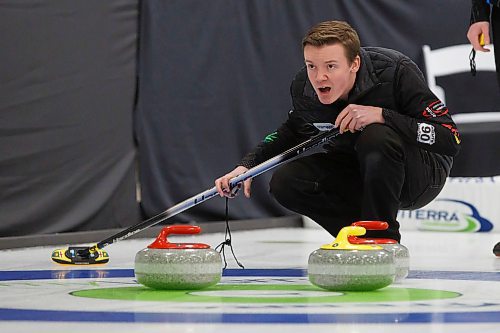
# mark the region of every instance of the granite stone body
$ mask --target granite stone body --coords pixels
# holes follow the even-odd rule
[[[189,289],[200,289],[215,285],[220,281],[222,274],[222,262],[220,253],[210,248],[204,249],[160,249],[146,248],[137,253],[135,259],[135,277],[139,283],[154,289],[176,290]]]
[[[395,260],[393,254],[383,249],[379,250],[336,250],[318,249],[310,254],[308,264],[308,274],[310,282],[315,285],[324,289],[335,291],[367,291],[379,289],[387,286],[394,282],[396,271]]]
[[[377,244],[385,250],[389,251],[389,252],[393,253],[395,261],[396,271],[395,282],[400,282],[408,276],[409,271],[410,259],[409,250],[404,245],[397,243],[393,244]]]

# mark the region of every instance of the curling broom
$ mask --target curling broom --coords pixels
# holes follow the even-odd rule
[[[61,264],[77,265],[100,264],[108,263],[109,259],[107,252],[101,250],[111,244],[129,237],[144,230],[168,219],[207,200],[212,198],[218,194],[215,186],[177,204],[163,212],[115,234],[89,247],[70,247],[67,249],[57,249],[53,251],[51,257],[54,262]],[[326,142],[330,139],[339,135],[339,130],[335,128],[328,131],[323,132],[284,152],[248,170],[244,173],[230,180],[230,187],[233,188],[242,182],[246,180],[257,176],[291,160],[295,157]]]

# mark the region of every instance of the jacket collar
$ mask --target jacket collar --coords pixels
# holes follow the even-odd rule
[[[360,68],[356,74],[356,79],[353,87],[349,93],[348,100],[350,103],[356,100],[379,83],[379,79],[377,77],[374,72],[374,67],[370,57],[367,52],[367,51],[362,48],[360,50],[360,55],[361,61]]]

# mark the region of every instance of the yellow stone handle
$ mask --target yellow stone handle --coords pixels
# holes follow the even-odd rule
[[[357,244],[351,244],[348,239],[349,236],[363,236],[366,232],[366,228],[359,226],[348,226],[341,229],[338,234],[333,243],[321,246],[321,249],[328,250],[379,250],[383,249],[382,247],[377,245]]]

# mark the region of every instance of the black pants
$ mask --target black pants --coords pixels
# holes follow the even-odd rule
[[[448,173],[434,157],[432,153],[403,142],[399,135],[387,126],[380,124],[368,125],[359,135],[351,153],[337,152],[319,153],[300,158],[282,166],[274,173],[270,183],[270,191],[280,204],[294,212],[310,217],[335,237],[341,228],[359,220],[375,220],[388,222],[390,229],[383,231],[368,231],[366,237],[387,237],[400,241],[399,224],[396,220],[398,209],[415,209],[424,206],[438,195],[445,183]]]

